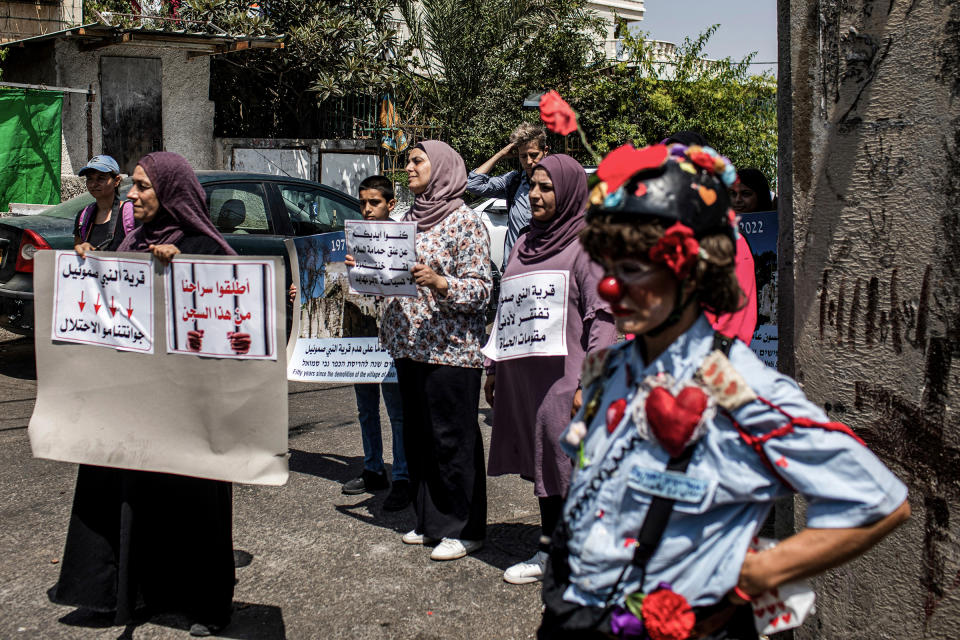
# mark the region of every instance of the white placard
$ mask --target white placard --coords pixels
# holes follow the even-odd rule
[[[276,324],[273,261],[240,259],[235,262],[198,259],[177,256],[165,269],[167,325],[167,352],[244,359],[277,359],[274,333]]]
[[[568,271],[537,271],[502,279],[496,319],[488,342],[481,351],[495,362],[530,356],[565,356],[568,352],[566,340]]]
[[[72,251],[57,251],[56,256],[56,271],[54,283],[54,309],[51,336],[53,340],[80,343],[152,354],[154,350],[153,299],[153,269],[151,259],[125,258],[87,255],[85,260]]]
[[[416,262],[416,222],[370,221],[346,220],[345,227],[347,250],[354,258],[356,266],[348,270],[350,293],[389,296],[418,296],[417,289],[411,270]]]
[[[148,353],[102,348],[98,345],[61,342],[51,338],[55,282],[61,275],[54,250],[37,253],[34,266],[36,337],[37,397],[28,432],[35,457],[74,463],[168,473],[233,482],[276,485],[284,484],[288,474],[288,408],[285,364],[281,359],[238,360],[231,358],[185,357],[167,352],[161,345]],[[152,322],[157,340],[166,334],[165,271],[147,257],[147,280],[152,280]],[[284,340],[285,301],[276,295],[274,344]],[[272,262],[274,277],[270,288],[276,291],[283,287],[283,264],[279,258],[257,258]],[[146,323],[146,317],[134,299],[132,317]],[[238,257],[206,257],[230,265]],[[128,254],[113,254],[124,260]],[[145,254],[131,254],[135,260]]]
[[[339,382],[362,383],[396,382],[396,373],[391,355],[380,345],[378,338],[330,338],[298,339],[288,366],[288,380],[316,382]]]

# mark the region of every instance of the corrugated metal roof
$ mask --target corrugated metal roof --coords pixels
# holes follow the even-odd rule
[[[217,34],[179,29],[170,30],[141,27],[127,28],[94,22],[49,33],[12,41],[0,43],[0,47],[21,47],[56,38],[80,38],[92,40],[115,40],[117,44],[132,44],[136,41],[160,44],[166,43],[175,43],[188,46],[194,44],[201,49],[212,49],[220,45],[228,45],[248,42],[248,47],[239,48],[282,48],[285,36],[250,36],[243,34],[228,34],[211,23],[211,26],[222,32]],[[148,15],[142,19],[152,19]]]

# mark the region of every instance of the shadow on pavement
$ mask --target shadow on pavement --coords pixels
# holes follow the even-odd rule
[[[34,350],[34,342],[32,337],[23,337],[0,343],[0,375],[19,379],[36,380],[36,362]]]
[[[340,483],[345,482],[357,476],[362,469],[362,458],[358,456],[344,456],[336,454],[311,452],[295,449],[290,449],[289,468],[291,472],[303,473],[323,478]]]
[[[357,503],[345,505],[336,505],[335,509],[340,513],[353,518],[368,525],[376,526],[391,530],[399,534],[403,534],[409,531],[414,525],[413,512],[411,506],[396,512],[390,512],[382,510],[382,504],[388,492],[383,491],[368,496],[367,498]]]
[[[232,640],[286,640],[286,632],[281,608],[273,605],[263,605],[240,602],[234,602],[231,623],[214,637]],[[58,620],[65,625],[97,629],[118,626],[113,623],[113,614],[97,612],[84,609],[76,609]],[[191,623],[185,616],[170,614],[161,614],[139,623],[126,625],[117,640],[136,640],[136,629],[145,623],[181,630],[188,633]]]
[[[530,558],[538,549],[540,530],[538,515],[532,515],[520,521],[493,523],[487,525],[485,546],[471,556],[502,571],[520,561]],[[381,508],[384,495],[376,494],[354,504],[334,506],[337,512],[369,525],[385,528],[401,535],[411,530],[415,523],[411,507],[399,512],[386,512]]]

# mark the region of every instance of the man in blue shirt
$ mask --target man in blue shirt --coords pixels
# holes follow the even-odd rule
[[[529,198],[530,179],[534,166],[547,155],[546,134],[542,127],[525,121],[516,128],[510,137],[509,143],[480,166],[469,173],[466,190],[472,195],[505,198],[508,206],[508,227],[504,243],[502,271],[506,267],[510,252],[521,232],[529,224],[531,217]],[[518,155],[521,169],[512,171],[498,176],[487,175],[499,161],[514,153]]]

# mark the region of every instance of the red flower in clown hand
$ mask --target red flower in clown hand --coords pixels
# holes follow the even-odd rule
[[[647,595],[643,600],[642,609],[643,622],[647,633],[652,640],[687,640],[696,623],[696,616],[687,600],[681,595],[669,589],[659,589]]]
[[[631,176],[640,171],[662,166],[669,154],[666,145],[654,145],[638,150],[628,143],[619,147],[608,154],[599,165],[597,171],[598,178],[607,184],[607,193],[613,193]]]
[[[577,130],[578,126],[575,113],[570,106],[555,90],[551,90],[542,96],[539,103],[540,117],[550,131],[563,135],[567,135]]]
[[[678,279],[685,279],[696,262],[699,250],[699,244],[690,228],[680,223],[676,223],[665,231],[664,236],[648,251],[648,256],[651,261],[665,264],[672,270]]]

